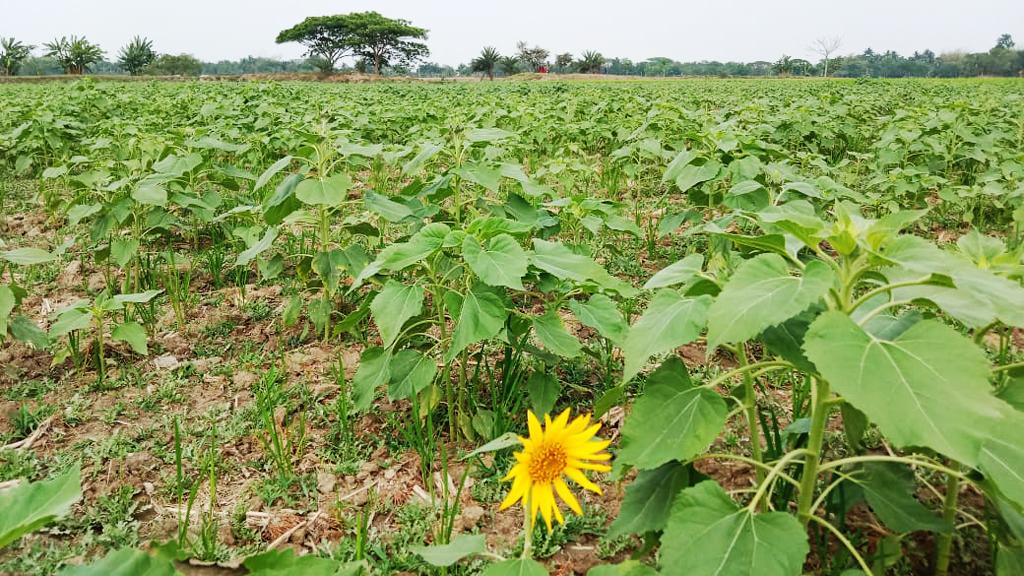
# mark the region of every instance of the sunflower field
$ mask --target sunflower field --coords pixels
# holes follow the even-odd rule
[[[191,574],[724,576],[1024,574],[1024,85],[1016,79],[857,81],[812,79],[319,84],[314,82],[117,82],[86,80],[0,85],[0,574]]]

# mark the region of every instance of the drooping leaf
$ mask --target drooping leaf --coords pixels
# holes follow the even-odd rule
[[[550,310],[542,316],[533,316],[532,321],[534,331],[544,348],[549,351],[565,358],[574,358],[579,355],[582,346],[576,337],[568,333],[564,325],[554,310]]]
[[[391,400],[412,398],[432,383],[437,372],[437,366],[433,359],[415,350],[405,348],[394,355],[389,368],[389,381],[388,396]]]
[[[0,253],[0,258],[17,265],[34,265],[53,261],[57,259],[57,255],[38,248],[25,247],[11,250]]]
[[[938,532],[947,532],[948,528],[942,518],[929,510],[913,496],[917,484],[912,471],[904,465],[884,462],[870,462],[863,465],[863,474],[856,476],[855,480],[863,490],[866,500],[880,520],[891,530],[901,533],[923,530]]]
[[[405,323],[410,319],[420,314],[424,297],[424,289],[418,285],[406,285],[394,280],[388,280],[383,289],[373,300],[370,307],[372,316],[378,328],[382,341],[383,347],[390,348],[398,338]]]
[[[1005,497],[1024,509],[1024,414],[1009,405],[1004,405],[1002,410],[1004,415],[1002,419],[992,427],[988,437],[982,445],[979,463],[979,468],[986,478],[994,482]]]
[[[630,296],[636,291],[633,287],[609,274],[605,269],[592,259],[575,253],[563,244],[535,238],[533,242],[534,246],[534,253],[531,259],[532,264],[558,278],[582,282],[590,281],[604,288],[616,291],[625,296]]]
[[[623,349],[625,361],[623,381],[627,382],[635,376],[650,357],[672,350],[695,340],[705,325],[706,317],[712,299],[708,296],[687,297],[672,289],[663,289],[656,293],[642,315],[629,330]]]
[[[392,357],[389,350],[379,347],[372,347],[365,350],[360,359],[360,364],[353,378],[352,388],[353,405],[356,411],[361,412],[370,409],[376,390],[387,383],[390,377],[390,365]]]
[[[728,410],[724,399],[713,390],[693,385],[682,361],[673,356],[648,377],[643,395],[638,398],[622,429],[622,441],[619,452],[619,460],[643,470],[656,468],[672,460],[686,461],[706,449],[722,430]]]
[[[629,534],[643,535],[648,532],[660,531],[664,529],[669,517],[673,501],[679,492],[691,484],[690,467],[678,461],[669,461],[654,469],[642,470],[626,489],[617,517],[608,530],[606,538],[615,538]]]
[[[362,561],[349,562],[345,563],[311,554],[297,557],[292,549],[285,550],[271,550],[245,558],[243,565],[248,571],[248,576],[289,576],[293,575],[312,576],[358,576],[366,573],[366,564]]]
[[[408,206],[394,201],[387,197],[369,190],[367,190],[363,196],[366,208],[380,215],[386,220],[390,222],[399,222],[409,217],[413,216],[413,212]]]
[[[561,385],[556,377],[548,373],[539,371],[535,371],[530,376],[527,382],[527,390],[534,413],[538,415],[550,414],[553,409],[561,391]]]
[[[264,186],[279,172],[289,165],[292,160],[292,156],[285,156],[275,162],[260,175],[254,184],[253,191],[258,191]]]
[[[114,327],[111,334],[111,338],[116,341],[127,342],[134,352],[143,356],[148,355],[147,340],[147,335],[144,327],[136,322],[125,322]]]
[[[425,561],[433,566],[444,567],[451,566],[460,560],[486,551],[486,540],[484,535],[459,534],[448,544],[428,546],[416,546],[410,547],[410,551],[422,557]]]
[[[792,276],[784,259],[777,254],[765,253],[742,263],[726,284],[708,311],[708,351],[713,350],[722,344],[730,344],[748,340],[770,327],[778,324],[798,314],[822,298],[833,284],[833,273],[827,265],[816,260],[807,264],[801,276]]]
[[[569,300],[568,304],[570,309],[581,323],[586,326],[598,331],[601,335],[617,345],[622,346],[627,336],[629,327],[615,303],[612,299],[603,294],[598,293],[592,295],[586,303],[575,300]]]
[[[975,345],[952,329],[936,320],[925,320],[915,324],[893,340],[881,340],[868,333],[843,313],[835,311],[822,314],[811,326],[805,338],[804,348],[807,356],[844,399],[866,414],[896,446],[921,446],[930,448],[971,466],[977,465],[981,446],[988,436],[988,428],[1001,418],[1000,401],[992,395],[988,382],[989,368],[984,353]]]
[[[180,574],[176,569],[173,563],[168,559],[148,554],[140,550],[131,548],[125,548],[111,551],[99,560],[89,564],[80,566],[70,566],[59,572],[60,576],[176,576]]]
[[[504,325],[508,312],[500,298],[489,290],[481,286],[476,286],[467,292],[463,300],[458,320],[452,336],[452,342],[445,358],[449,362],[470,345],[494,337],[499,333]]]
[[[800,576],[809,549],[807,533],[795,517],[785,512],[753,513],[745,507],[739,507],[715,481],[706,481],[682,491],[675,501],[661,541],[660,557],[661,573],[667,576]]]
[[[246,266],[255,258],[271,247],[278,234],[278,228],[273,226],[267,229],[262,237],[258,241],[238,255],[235,264],[237,266]]]
[[[54,478],[47,480],[22,484],[0,492],[0,550],[24,535],[40,528],[67,514],[73,504],[81,498],[80,469],[76,466]]]

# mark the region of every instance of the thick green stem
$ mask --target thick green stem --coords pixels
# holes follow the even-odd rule
[[[814,379],[812,383],[812,390],[813,400],[810,429],[806,456],[800,482],[797,513],[800,521],[805,527],[813,513],[814,491],[818,475],[825,428],[832,405],[828,402],[830,394],[830,387],[827,381]]]
[[[947,475],[946,492],[943,505],[943,519],[948,528],[948,532],[937,535],[935,570],[935,576],[947,576],[949,568],[957,510],[958,497],[960,486],[960,478],[954,475]]]
[[[744,409],[746,416],[751,447],[751,455],[755,461],[764,462],[757,410],[757,404],[755,392],[753,385],[753,379],[749,371],[745,371],[743,375]],[[741,367],[748,365],[745,346],[741,345],[737,351]],[[756,480],[759,485],[763,483],[765,478],[765,471],[759,467],[755,469]]]

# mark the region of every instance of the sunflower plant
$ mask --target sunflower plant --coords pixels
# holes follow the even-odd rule
[[[965,487],[984,496],[999,515],[994,524],[997,562],[1010,566],[1021,558],[1016,522],[1024,502],[1024,416],[1013,392],[1020,363],[993,366],[984,347],[988,335],[1003,335],[1024,324],[1024,288],[1006,275],[1019,273],[986,264],[1005,250],[997,240],[971,233],[947,250],[903,231],[924,215],[924,211],[902,211],[874,219],[863,216],[857,207],[837,202],[829,217],[804,200],[791,200],[758,212],[726,217],[703,227],[716,249],[705,255],[691,256],[657,273],[647,284],[652,294],[648,307],[632,325],[624,346],[626,383],[641,372],[651,357],[701,340],[710,354],[732,359],[734,368],[695,379],[681,360],[673,355],[651,374],[623,426],[617,464],[637,470],[609,535],[641,534],[661,541],[656,556],[649,559],[664,575],[747,574],[795,576],[803,572],[812,544],[834,545],[827,570],[880,574],[880,559],[847,537],[846,514],[852,505],[863,501],[894,539],[919,531],[934,533],[933,571],[947,574],[955,531],[974,517],[958,504]],[[709,460],[735,460],[752,470],[750,487],[730,490],[699,472]],[[734,417],[750,438],[748,453],[726,453],[710,447]],[[783,435],[767,395],[775,387],[787,388],[793,399],[792,422]],[[917,498],[921,485],[930,490],[932,498]],[[826,442],[828,430],[841,437],[841,442]]]

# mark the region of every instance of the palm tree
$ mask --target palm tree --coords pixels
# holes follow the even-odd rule
[[[22,64],[30,55],[34,46],[24,44],[14,38],[4,38],[0,37],[0,72],[7,76],[12,76],[16,75]]]
[[[587,51],[582,54],[578,64],[579,71],[583,73],[599,73],[601,70],[605,62],[605,58],[599,52],[591,51]]]
[[[99,46],[91,43],[83,37],[71,36],[70,41],[65,36],[43,45],[48,51],[45,56],[54,57],[60,66],[64,69],[66,74],[80,75],[88,71],[90,66],[98,62],[102,59],[104,52]]]
[[[125,46],[120,50],[118,62],[124,70],[128,71],[130,75],[138,75],[155,60],[156,54],[153,49],[151,40],[136,35],[130,43]]]
[[[506,56],[501,58],[498,64],[501,72],[507,76],[510,76],[518,73],[520,69],[520,62],[518,58],[511,56]]]
[[[488,46],[483,49],[478,57],[474,58],[471,64],[472,71],[485,73],[493,81],[495,68],[501,59],[501,56],[495,47]]]

